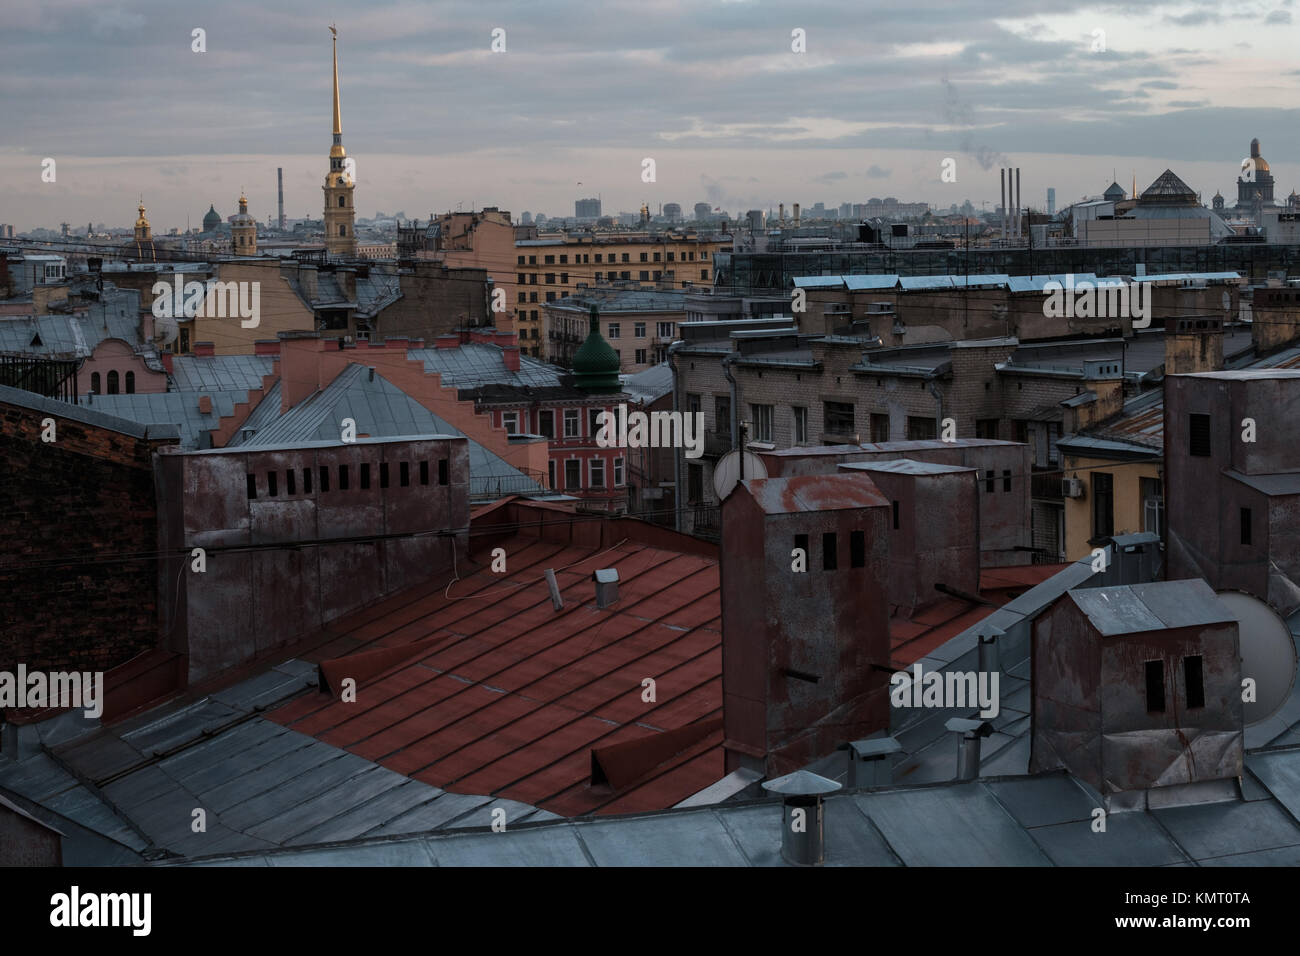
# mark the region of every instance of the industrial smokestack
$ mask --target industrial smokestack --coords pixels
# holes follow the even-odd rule
[[[1004,239],[1006,234],[1006,210],[1007,206],[1006,187],[1006,169],[1000,169],[1000,179],[1001,199],[1000,204],[1002,215],[1002,228]]]
[[[1020,169],[1018,166],[1015,171],[1016,181],[1016,197],[1015,220],[1015,233],[1018,239],[1022,233],[1021,224],[1021,212],[1022,198],[1020,190]]]
[[[784,225],[784,203],[779,203],[778,212],[778,221],[779,225]]]
[[[793,203],[793,223],[795,228],[798,228],[800,223],[800,203]]]
[[[278,227],[282,232],[286,227],[286,222],[284,208],[283,183],[283,172],[282,168],[277,168],[278,217]]]

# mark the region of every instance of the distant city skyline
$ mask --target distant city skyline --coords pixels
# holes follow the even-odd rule
[[[0,75],[7,86],[7,132],[0,169],[10,187],[0,217],[20,231],[90,220],[129,225],[140,194],[158,233],[197,224],[211,202],[225,219],[243,189],[259,223],[275,213],[275,168],[284,166],[286,215],[317,217],[330,130],[329,21],[338,22],[343,131],[357,169],[358,210],[405,209],[413,216],[486,206],[565,217],[578,199],[600,194],[606,214],[676,201],[688,216],[697,201],[728,210],[852,202],[887,196],[944,208],[969,198],[977,208],[998,205],[998,166],[1019,165],[1025,202],[1045,208],[1047,186],[1056,187],[1058,209],[1111,183],[1143,188],[1169,167],[1208,201],[1217,189],[1229,196],[1252,137],[1259,138],[1284,196],[1300,186],[1300,137],[1289,36],[1294,0],[1258,5],[1163,4],[1139,11],[1074,2],[1010,2],[994,20],[981,11],[923,1],[901,9],[866,12],[848,3],[793,10],[755,1],[699,6],[613,2],[599,19],[575,5],[441,3],[429,9],[379,2],[359,16],[355,6],[294,0],[271,9],[239,0],[219,10],[188,10],[153,0],[104,7],[85,0],[60,0],[9,14]],[[957,161],[957,182],[940,182],[940,163],[947,156]],[[55,183],[40,181],[45,156],[58,162]],[[641,182],[641,162],[655,158],[657,182]],[[505,29],[505,53],[491,53],[491,30]],[[206,53],[190,49],[194,28],[205,29]],[[790,52],[795,29],[806,34],[806,53]]]

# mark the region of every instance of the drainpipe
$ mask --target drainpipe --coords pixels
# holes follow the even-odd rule
[[[942,435],[943,421],[944,416],[943,411],[943,398],[933,378],[927,385],[927,389],[936,401],[937,409],[936,423],[939,434]]]
[[[724,357],[721,364],[723,373],[729,383],[730,397],[730,431],[734,447],[740,433],[739,426],[738,385],[730,369],[739,356],[733,352]]]
[[[674,527],[677,532],[683,532],[684,487],[684,475],[682,458],[683,448],[674,448]],[[673,385],[674,412],[681,411],[679,371],[676,360],[676,354],[682,342],[673,342],[668,348],[668,356]]]

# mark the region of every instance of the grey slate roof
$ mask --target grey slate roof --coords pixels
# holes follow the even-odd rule
[[[356,423],[357,434],[380,438],[438,435],[467,437],[462,431],[435,415],[377,373],[371,381],[367,367],[353,363],[328,385],[280,415],[281,395],[279,383],[259,404],[242,427],[255,429],[250,437],[238,432],[226,447],[271,446],[304,441],[339,441],[341,420],[351,417]],[[540,490],[540,486],[480,443],[468,438],[471,496],[483,496],[498,487],[508,493],[527,493]]]
[[[668,363],[664,362],[650,367],[640,372],[624,376],[623,390],[634,400],[648,404],[672,392],[672,370]]]
[[[49,750],[20,761],[0,757],[0,787],[32,801],[23,808],[49,825],[65,829],[50,818],[51,810],[91,832],[68,835],[75,859],[114,863],[167,853],[191,856],[269,849],[384,834],[398,834],[490,824],[492,807],[506,810],[507,824],[552,816],[514,801],[450,793],[407,777],[258,716],[258,711],[316,686],[316,666],[292,659],[230,688],[194,702],[167,704],[124,722],[61,742],[46,740]],[[198,807],[206,810],[206,833],[192,832],[192,811]]]
[[[91,407],[74,405],[70,403],[44,397],[36,393],[0,385],[0,402],[28,408],[141,438],[162,439],[180,437],[180,430],[173,424],[158,422],[145,422],[112,413],[101,406]]]

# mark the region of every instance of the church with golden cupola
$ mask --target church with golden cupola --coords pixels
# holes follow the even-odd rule
[[[248,212],[246,196],[242,192],[238,202],[239,213],[231,219],[232,245],[232,250],[235,255],[250,256],[257,254],[257,224]]]
[[[151,230],[151,226],[145,215],[146,210],[142,198],[138,208],[138,217],[134,226],[134,238],[135,258],[139,261],[157,261],[157,257]]]
[[[332,25],[330,29],[333,39],[333,140],[329,155],[329,168],[323,188],[325,205],[323,219],[327,253],[332,256],[355,256],[357,252],[355,229],[354,183],[346,158],[346,152],[342,142],[337,53],[337,31]]]

